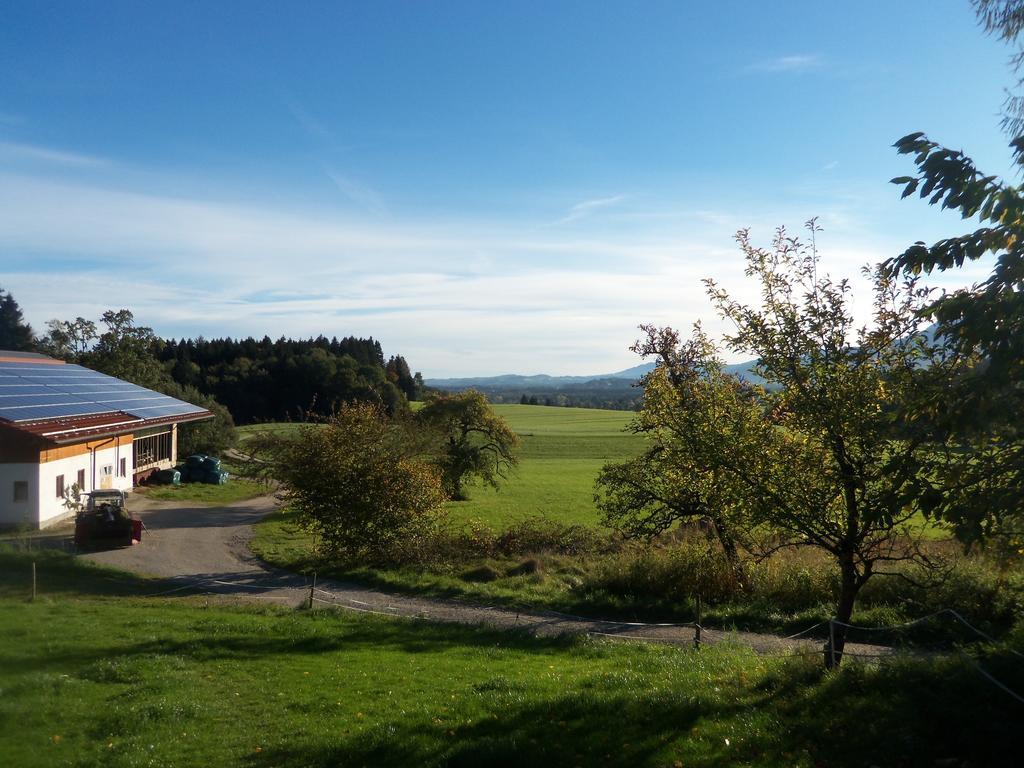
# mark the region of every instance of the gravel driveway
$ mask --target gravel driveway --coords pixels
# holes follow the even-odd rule
[[[184,506],[171,502],[159,502],[135,496],[130,506],[147,527],[141,543],[132,547],[87,553],[83,557],[110,567],[167,579],[167,595],[195,589],[229,598],[300,606],[309,599],[310,585],[307,578],[268,567],[248,550],[255,523],[274,509],[274,498],[265,497],[221,507]],[[336,580],[320,580],[314,593],[319,605],[332,605],[349,610],[521,630],[544,636],[574,633],[683,645],[693,644],[695,631],[692,627],[593,620],[540,610],[520,611],[465,602],[391,594]],[[761,653],[820,652],[822,642],[785,638],[766,634],[703,629],[702,642],[713,643],[726,641],[748,646]],[[886,647],[848,643],[846,651],[852,655],[884,655],[892,651]]]

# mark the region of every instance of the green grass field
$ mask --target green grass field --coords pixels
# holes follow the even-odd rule
[[[498,490],[480,486],[469,488],[469,501],[449,503],[448,512],[456,520],[480,519],[495,528],[529,516],[542,515],[565,522],[596,523],[599,516],[593,502],[594,480],[605,463],[630,459],[643,449],[644,437],[623,431],[634,415],[630,412],[510,404],[493,406],[494,410],[509,423],[522,440],[519,465]]]
[[[599,516],[593,502],[594,481],[601,468],[608,462],[627,460],[643,450],[644,437],[624,431],[633,416],[631,412],[509,404],[491,406],[521,436],[520,463],[497,490],[482,485],[468,486],[469,500],[449,503],[446,508],[454,521],[477,519],[497,528],[527,517],[542,515],[565,522],[596,523]],[[255,432],[286,433],[299,427],[295,424],[249,425],[240,429],[242,441]]]
[[[950,757],[976,765],[995,765],[1017,748],[1015,704],[958,659],[890,663],[877,668],[851,665],[834,674],[823,674],[816,659],[761,657],[737,648],[680,649],[579,639],[539,640],[523,635],[362,615],[224,606],[201,597],[141,597],[164,587],[150,581],[80,563],[62,554],[0,552],[0,756],[11,766],[327,766],[442,765],[803,766],[930,765]],[[997,658],[983,661],[989,670],[1017,686],[1024,681],[1011,665]],[[28,603],[30,557],[39,562],[40,599]]]
[[[135,493],[146,498],[183,503],[194,503],[204,505],[223,505],[258,497],[268,493],[268,489],[262,484],[243,479],[231,477],[225,485],[214,485],[202,483],[184,483],[178,486],[166,485],[145,486],[135,489]]]

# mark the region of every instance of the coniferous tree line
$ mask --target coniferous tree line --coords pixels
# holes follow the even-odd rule
[[[352,337],[273,340],[266,336],[261,339],[173,339],[160,345],[157,356],[175,381],[214,397],[231,411],[238,424],[274,421],[300,421],[327,416],[343,403],[356,401],[379,404],[390,414],[405,407],[408,401],[418,397],[422,389],[422,378],[419,373],[413,374],[403,356],[385,357],[379,341]]]
[[[405,410],[409,401],[420,397],[424,389],[421,374],[412,373],[404,357],[397,355],[386,359],[379,341],[352,337],[326,339],[322,336],[308,340],[276,339],[160,339],[150,328],[136,325],[130,310],[108,311],[97,322],[83,318],[48,321],[46,332],[38,336],[24,319],[22,310],[12,295],[0,288],[0,349],[39,352],[94,369],[208,408],[216,415],[215,421],[183,426],[183,450],[220,452],[234,443],[234,424],[327,417],[343,402],[367,402],[381,407],[388,413]]]

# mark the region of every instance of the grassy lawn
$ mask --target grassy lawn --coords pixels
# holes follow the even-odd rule
[[[599,515],[593,504],[593,485],[597,474],[605,463],[630,459],[643,449],[643,437],[623,431],[633,416],[630,412],[509,404],[491,406],[522,438],[519,465],[498,490],[483,486],[469,486],[469,501],[448,503],[448,513],[455,521],[477,519],[497,528],[527,517],[542,515],[565,522],[596,523]],[[267,424],[242,427],[239,431],[243,445],[247,436],[257,432],[286,433],[299,429],[299,424]]]
[[[184,483],[178,486],[166,485],[143,486],[135,489],[134,493],[144,497],[164,501],[210,505],[222,505],[266,495],[268,491],[264,485],[247,480],[231,477],[225,485],[215,485],[203,483]]]
[[[1024,709],[958,660],[901,661],[874,668],[852,665],[833,675],[821,672],[815,659],[757,657],[743,649],[705,648],[700,651],[573,639],[553,641],[467,628],[351,614],[226,607],[199,597],[143,598],[155,585],[51,553],[40,557],[41,600],[26,602],[28,555],[0,553],[0,752],[9,766],[130,766],[565,765],[682,766],[761,765],[809,766],[924,765],[948,759],[992,766],[1017,749],[1016,725]],[[1020,671],[995,657],[983,661],[987,669],[1013,686],[1024,684]]]
[[[493,406],[494,410],[509,423],[522,440],[520,465],[498,491],[484,487],[470,487],[470,500],[447,505],[449,513],[456,520],[478,519],[496,528],[526,517],[541,515],[565,522],[594,523],[599,519],[593,503],[593,485],[597,474],[606,462],[627,460],[643,450],[644,437],[623,431],[634,415],[628,412],[509,404]]]

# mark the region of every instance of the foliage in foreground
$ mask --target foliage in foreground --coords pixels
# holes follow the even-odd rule
[[[755,371],[767,387],[754,389],[723,373],[720,351],[697,325],[690,340],[682,341],[675,329],[641,326],[647,335],[633,349],[656,360],[656,368],[644,378],[645,400],[634,429],[651,435],[653,444],[640,462],[657,462],[658,471],[646,475],[635,471],[602,474],[606,515],[616,522],[652,521],[663,529],[678,517],[710,517],[735,567],[735,538],[764,553],[791,547],[813,547],[832,556],[841,578],[834,615],[843,624],[851,621],[859,593],[874,576],[891,573],[900,562],[926,562],[913,523],[950,459],[941,435],[901,416],[903,409],[941,389],[970,365],[966,358],[926,334],[922,314],[930,295],[912,276],[898,282],[880,269],[872,270],[873,310],[868,326],[855,326],[848,283],[823,274],[814,238],[819,229],[811,220],[809,245],[778,230],[770,248],[755,247],[744,229],[736,237],[761,298],[747,306],[709,280],[705,284],[719,314],[737,330],[724,338],[730,351],[756,357]],[[636,480],[653,493],[622,498],[623,480]],[[846,631],[838,629],[830,659],[841,660]]]
[[[400,765],[446,766],[500,764],[664,766],[777,765],[795,766],[934,765],[999,765],[1018,748],[1016,723],[1024,710],[959,659],[901,660],[876,667],[853,665],[836,673],[823,673],[814,660],[758,656],[737,648],[682,649],[569,639],[547,640],[462,627],[334,613],[222,607],[199,598],[141,599],[129,595],[154,589],[150,583],[55,557],[41,563],[48,596],[30,604],[14,593],[27,589],[27,559],[0,553],[0,687],[0,753],[14,766],[238,765],[271,766]],[[995,654],[982,660],[985,669],[1015,687],[1024,687],[1021,671]],[[64,582],[50,579],[60,560]],[[94,586],[112,597],[87,596]]]
[[[655,547],[624,542],[592,527],[543,518],[515,521],[500,531],[474,523],[440,530],[422,543],[419,563],[368,567],[311,554],[310,537],[295,525],[295,516],[285,510],[258,524],[252,549],[267,562],[287,570],[331,575],[393,591],[564,612],[600,618],[651,621],[693,621],[699,596],[703,605],[702,619],[708,626],[790,634],[832,617],[840,585],[838,570],[823,553],[807,550],[779,552],[763,562],[746,561],[741,579],[718,548],[697,530],[664,538]],[[1008,567],[991,557],[963,554],[952,542],[930,542],[926,550],[934,560],[945,560],[948,567],[940,580],[932,570],[908,562],[898,569],[903,576],[873,580],[862,592],[858,624],[892,627],[952,606],[986,633],[1003,638],[1024,613],[1024,568]],[[975,642],[979,639],[947,616],[906,631],[876,633],[871,637],[855,632],[854,641],[888,644],[935,642],[948,649],[953,642]],[[813,636],[825,638],[825,628]]]
[[[961,236],[945,238],[929,246],[919,241],[884,266],[890,274],[948,271],[984,257],[994,258],[993,272],[982,284],[946,293],[923,309],[937,320],[936,334],[963,355],[972,355],[977,362],[932,399],[907,404],[908,418],[925,424],[949,446],[951,460],[945,459],[939,487],[923,499],[926,514],[953,523],[960,538],[969,543],[998,541],[1009,555],[1024,553],[1024,509],[1020,503],[1024,488],[1024,433],[1019,415],[1024,407],[1024,185],[1013,186],[983,174],[963,152],[942,147],[918,132],[901,138],[895,145],[901,154],[913,155],[918,175],[892,179],[904,188],[904,198],[916,192],[932,204],[959,211],[964,219],[978,219],[983,226]],[[1012,0],[1004,4],[1016,19],[1007,30],[1009,40],[1020,33],[1021,5]],[[1015,164],[1024,168],[1024,135],[1012,141]],[[993,31],[1000,16],[987,16],[986,26]],[[1014,119],[1020,128],[1021,115],[1018,111]]]

